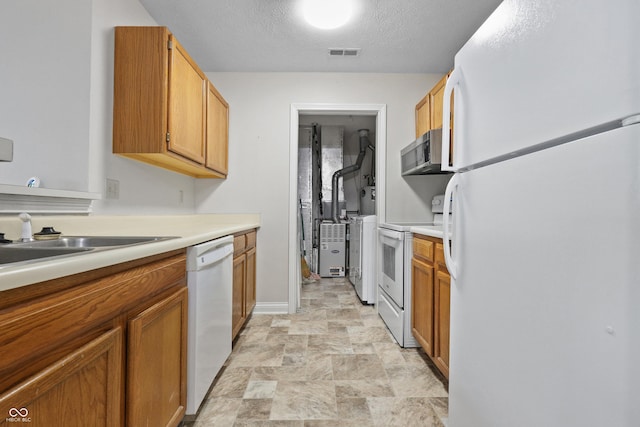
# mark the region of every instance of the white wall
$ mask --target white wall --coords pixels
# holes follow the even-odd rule
[[[203,213],[260,213],[262,218],[257,257],[259,282],[257,300],[263,303],[280,303],[288,300],[288,212],[289,162],[297,159],[297,153],[289,153],[290,109],[293,103],[387,104],[387,221],[427,221],[431,219],[430,195],[445,189],[439,178],[407,181],[400,176],[400,149],[415,138],[415,105],[441,76],[422,74],[348,74],[320,73],[206,73],[230,105],[230,117],[229,178],[222,182],[200,180],[196,182],[196,198],[197,211]]]
[[[90,175],[91,191],[104,193],[106,177],[120,181],[120,196],[118,200],[105,199],[94,203],[94,211],[98,213],[149,213],[153,214],[176,213],[195,213],[194,178],[118,156],[112,154],[113,71],[114,63],[114,26],[130,26],[157,25],[140,3],[134,0],[93,0],[92,76],[91,95],[91,155],[89,159],[92,173]]]
[[[113,55],[113,27],[119,25],[156,25],[137,0],[61,0],[54,2],[31,0],[3,0],[0,20],[0,135],[14,140],[14,162],[0,164],[0,183],[22,185],[32,175],[40,176],[45,186],[51,188],[104,193],[106,177],[120,181],[120,199],[94,202],[94,213],[190,213],[195,211],[221,213],[261,213],[263,226],[259,233],[258,269],[261,281],[257,297],[260,302],[287,302],[287,271],[288,189],[290,156],[289,149],[289,117],[291,103],[386,104],[388,121],[387,150],[387,219],[391,221],[418,221],[430,217],[429,202],[436,178],[416,177],[404,180],[399,173],[399,150],[414,138],[414,106],[441,76],[436,75],[295,73],[208,73],[211,79],[230,104],[230,172],[228,180],[198,180],[111,154]]]
[[[52,2],[33,0],[3,0],[0,15],[0,135],[14,141],[14,162],[0,164],[0,183],[18,185],[24,185],[30,176],[39,176],[45,186],[63,189],[86,191],[88,184],[89,95],[90,81],[91,19],[91,2],[84,0],[63,0]]]
[[[3,56],[0,62],[0,136],[14,140],[14,162],[0,164],[0,184],[24,185],[30,176],[40,176],[44,187],[59,189],[104,193],[106,177],[120,181],[120,199],[94,202],[94,213],[191,213],[195,212],[194,179],[189,177],[113,155],[111,151],[112,128],[113,58],[113,27],[121,25],[158,25],[137,0],[63,0],[52,2],[33,0],[3,0],[0,16],[0,50]]]

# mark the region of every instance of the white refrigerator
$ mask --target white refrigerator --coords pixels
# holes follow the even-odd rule
[[[451,235],[451,246],[446,248],[447,265],[452,276],[449,399],[449,427],[495,427],[640,426],[640,0],[516,0],[503,2],[456,55],[454,70],[445,88],[444,117],[448,117],[450,92],[454,92],[454,151],[449,154],[447,122],[443,131],[443,166],[452,158],[454,175],[447,188],[445,210],[455,205],[453,220],[444,212],[445,235]]]

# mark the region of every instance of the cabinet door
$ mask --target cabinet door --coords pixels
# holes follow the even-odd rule
[[[127,426],[177,426],[184,416],[186,401],[186,359],[187,337],[187,288],[182,289],[148,308],[129,321],[127,383]]]
[[[251,313],[256,304],[256,248],[254,247],[246,252],[246,269],[245,308],[245,316],[248,317]]]
[[[436,340],[434,359],[435,363],[446,378],[449,376],[449,349],[450,327],[450,275],[443,269],[437,268],[435,278],[435,342]]]
[[[432,89],[429,94],[431,106],[430,114],[431,120],[431,129],[437,129],[442,128],[443,124],[443,107],[444,91],[444,87],[446,83],[447,76],[445,75]]]
[[[159,153],[164,151],[167,128],[167,104],[168,53],[167,46],[169,38],[168,30],[162,27],[115,27],[114,67],[113,122],[113,153],[125,154]]]
[[[428,355],[433,356],[434,344],[434,315],[433,308],[434,304],[433,279],[433,274],[434,270],[433,266],[414,258],[412,260],[412,308],[411,310],[413,335],[423,348]]]
[[[206,167],[220,173],[222,177],[226,177],[228,170],[228,104],[212,84],[208,81],[207,102],[207,124],[206,147]]]
[[[430,98],[428,93],[416,106],[415,111],[416,133],[416,138],[422,135],[432,128],[431,124],[430,109]]]
[[[244,299],[244,292],[246,280],[246,254],[242,254],[242,255],[235,257],[233,261],[233,275],[232,320],[232,338],[235,338],[243,325],[246,318]]]
[[[107,332],[15,387],[0,395],[0,411],[3,415],[0,421],[0,425],[26,425],[60,427],[110,426],[115,427],[121,425],[122,367],[122,333],[120,327]]]
[[[200,164],[204,164],[205,154],[206,89],[206,76],[199,69],[175,38],[170,37],[173,46],[169,53],[169,97],[168,126],[169,138],[168,149]]]

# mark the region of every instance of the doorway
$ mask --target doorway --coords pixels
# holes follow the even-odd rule
[[[300,217],[300,198],[298,193],[299,175],[299,143],[301,124],[311,124],[315,122],[336,123],[347,124],[347,129],[351,121],[356,127],[358,120],[374,119],[367,122],[375,125],[375,129],[369,129],[375,136],[375,211],[379,222],[383,222],[385,218],[385,176],[386,154],[386,105],[382,104],[292,104],[291,108],[290,131],[290,162],[289,215],[288,221],[289,227],[289,313],[295,313],[300,306],[300,292],[302,283],[301,262],[302,251],[300,243],[301,224]]]

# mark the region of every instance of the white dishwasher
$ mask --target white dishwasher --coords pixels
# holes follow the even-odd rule
[[[232,344],[231,320],[232,316],[233,244],[233,235],[224,237],[187,248],[188,310],[187,388],[187,400],[186,415],[195,415],[214,379],[231,352]]]

